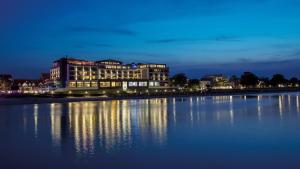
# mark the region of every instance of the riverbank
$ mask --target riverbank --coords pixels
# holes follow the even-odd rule
[[[175,92],[165,92],[145,93],[117,94],[106,96],[108,95],[51,95],[47,94],[43,95],[26,95],[12,96],[0,97],[0,105],[7,105],[26,104],[30,104],[53,103],[66,103],[70,102],[91,101],[104,101],[113,100],[136,99],[147,99],[156,98],[175,97],[179,97],[202,96],[215,96],[238,95],[260,94],[277,93],[300,92],[300,88],[281,88],[279,89],[257,89],[235,90],[213,90],[205,92],[193,92],[189,91],[189,92],[185,91],[179,92],[173,93]]]

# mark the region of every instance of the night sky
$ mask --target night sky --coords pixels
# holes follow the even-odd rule
[[[205,74],[223,73],[227,75],[240,74],[245,71],[252,71],[260,76],[269,76],[275,73],[282,73],[289,77],[296,76],[300,78],[300,0],[294,0],[105,0],[83,1],[75,0],[71,1],[53,0],[0,0],[0,54],[1,60],[0,73],[10,73],[17,78],[31,78],[38,77],[40,72],[48,72],[52,61],[66,55],[89,60],[118,59],[127,63],[136,62],[152,62],[165,63],[170,66],[172,74],[184,72],[193,78],[199,78]]]

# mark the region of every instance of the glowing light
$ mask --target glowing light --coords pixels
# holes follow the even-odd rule
[[[38,131],[38,111],[39,107],[38,104],[34,104],[34,125],[35,137],[37,137]]]
[[[284,105],[283,100],[283,96],[279,96],[278,101],[279,109],[280,117],[282,120],[283,112],[283,105],[284,107],[283,103]]]

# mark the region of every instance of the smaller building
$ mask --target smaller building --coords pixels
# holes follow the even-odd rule
[[[2,93],[6,93],[10,91],[13,83],[12,75],[8,74],[0,74],[0,92]]]
[[[200,82],[200,90],[204,91],[210,89],[211,87],[211,82],[207,80],[200,80],[199,84]]]
[[[229,80],[228,78],[221,74],[216,74],[218,75],[208,75],[203,77],[200,82],[200,88],[205,90],[206,89],[232,89],[232,85]]]
[[[40,81],[42,81],[44,83],[49,83],[50,79],[50,73],[41,73],[40,76]]]
[[[19,93],[42,93],[46,92],[45,84],[40,80],[21,79],[20,79],[17,79],[13,81],[12,91]]]

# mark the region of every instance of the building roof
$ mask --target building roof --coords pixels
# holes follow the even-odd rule
[[[95,61],[97,63],[112,62],[113,63],[122,64],[123,62],[117,60],[111,59],[107,59],[103,60]]]
[[[13,82],[15,85],[21,83],[21,84],[26,83],[32,83],[37,85],[42,82],[40,80],[32,79],[15,79]]]

